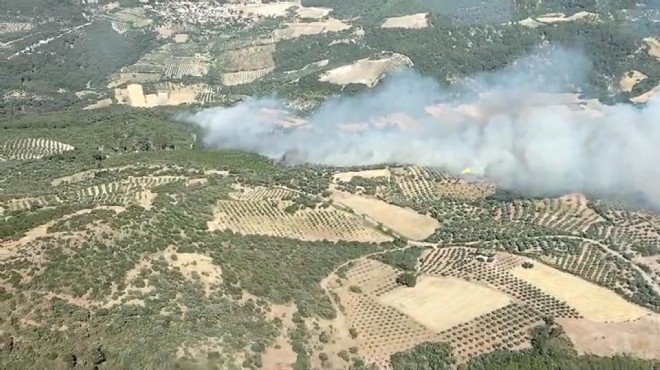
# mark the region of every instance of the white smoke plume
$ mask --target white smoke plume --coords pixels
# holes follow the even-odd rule
[[[282,129],[282,118],[271,113],[275,110],[284,111],[283,103],[275,99],[253,99],[229,108],[215,108],[179,115],[179,119],[199,125],[204,131],[203,143],[209,148],[233,148],[259,153],[272,158],[286,157],[286,162],[338,166],[355,166],[391,163],[437,167],[456,174],[467,167],[477,170],[503,187],[533,195],[557,194],[576,191],[599,195],[639,194],[654,206],[660,206],[660,166],[655,165],[660,158],[660,102],[652,101],[640,108],[625,104],[587,109],[576,102],[575,96],[540,93],[565,91],[580,84],[589,71],[589,62],[579,54],[556,48],[547,48],[537,54],[521,59],[505,70],[471,77],[470,86],[478,86],[480,96],[466,94],[466,87],[443,88],[433,80],[409,71],[397,75],[361,95],[331,99],[305,119],[306,125]],[[560,104],[549,101],[562,97],[569,101]]]

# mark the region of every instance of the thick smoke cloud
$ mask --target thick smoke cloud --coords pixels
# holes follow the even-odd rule
[[[600,195],[640,194],[654,206],[660,206],[660,167],[655,164],[660,158],[660,103],[652,101],[641,109],[625,104],[587,109],[574,102],[558,103],[550,101],[563,96],[540,93],[561,91],[580,85],[589,70],[589,62],[579,54],[555,48],[546,48],[534,55],[521,59],[505,70],[472,77],[459,86],[447,89],[412,71],[401,73],[383,82],[376,88],[358,96],[333,98],[305,119],[307,124],[296,128],[282,128],[281,121],[272,115],[273,110],[284,110],[283,103],[275,99],[254,99],[230,108],[215,108],[179,115],[179,119],[198,125],[204,130],[203,142],[207,147],[241,149],[280,159],[286,153],[286,162],[341,166],[355,166],[391,163],[437,167],[456,174],[468,166],[506,188],[513,189],[532,195],[543,195],[577,191]],[[468,92],[476,88],[480,91],[478,98]],[[406,124],[391,124],[392,120]]]

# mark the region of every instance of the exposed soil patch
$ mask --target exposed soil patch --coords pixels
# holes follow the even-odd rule
[[[568,303],[568,305],[574,308],[587,319],[596,322],[622,322],[640,318],[649,314],[647,310],[625,300],[614,292],[569,274],[534,261],[534,267],[529,269],[519,266],[512,269],[511,274],[539,288],[550,295]]]
[[[419,13],[415,14],[397,17],[392,17],[387,19],[381,26],[383,28],[404,28],[415,29],[424,28],[428,27],[428,13]]]
[[[562,326],[578,351],[585,353],[590,353],[603,356],[610,356],[617,353],[628,353],[638,357],[660,359],[660,317],[656,314],[628,322],[610,323],[600,323],[587,320],[567,319],[561,319],[557,320]]]
[[[411,209],[393,205],[377,199],[334,190],[332,193],[331,198],[334,202],[352,209],[357,213],[365,215],[377,223],[380,223],[409,239],[418,240],[423,240],[432,234],[439,225],[438,221],[427,215],[422,215]]]

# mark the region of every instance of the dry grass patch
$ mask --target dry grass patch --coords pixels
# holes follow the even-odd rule
[[[426,327],[436,332],[440,332],[461,323],[467,322],[474,318],[510,304],[511,300],[508,296],[496,290],[462,280],[457,278],[449,277],[440,278],[425,276],[418,279],[417,285],[413,288],[401,287],[379,298],[379,302],[385,305],[393,307],[411,317]]]
[[[388,168],[378,169],[358,171],[354,171],[338,173],[333,175],[333,179],[337,181],[346,182],[350,182],[353,177],[371,178],[375,178],[382,177],[390,178],[391,174]]]
[[[213,264],[213,259],[205,255],[194,253],[178,253],[171,250],[165,252],[166,261],[175,269],[181,272],[187,279],[200,282],[204,287],[207,295],[221,283],[221,270],[219,266]]]
[[[599,323],[586,320],[564,319],[558,320],[577,350],[582,353],[590,353],[603,356],[609,356],[619,353],[627,353],[644,358],[656,359],[660,358],[660,315],[654,314],[630,322],[612,323]]]
[[[320,19],[329,15],[332,10],[331,8],[319,7],[299,7],[296,11],[299,17],[304,18],[316,19]]]
[[[329,20],[312,22],[305,22],[285,23],[285,28],[281,30],[276,31],[275,34],[277,38],[282,39],[296,38],[301,36],[323,34],[331,32],[337,32],[349,29],[351,26],[339,20],[332,18],[327,19]]]
[[[631,70],[623,75],[619,81],[619,85],[621,90],[626,92],[630,92],[636,84],[648,77],[646,75],[636,70]]]
[[[385,22],[380,26],[383,28],[404,28],[415,29],[424,28],[428,27],[428,17],[429,13],[417,13],[417,14],[395,17],[387,18]]]
[[[652,89],[644,93],[630,99],[631,102],[638,104],[642,104],[647,102],[654,97],[660,93],[660,84],[659,84]]]
[[[527,18],[523,20],[518,22],[520,24],[524,26],[535,28],[541,26],[545,24],[550,24],[564,22],[569,22],[578,20],[583,19],[598,19],[598,14],[583,11],[574,14],[570,16],[566,16],[565,14],[561,13],[553,13],[544,15],[539,17],[531,18]]]
[[[656,37],[647,37],[649,38],[644,38],[644,40],[648,46],[648,54],[660,60],[660,39]]]
[[[519,266],[510,270],[511,274],[537,287],[546,293],[562,301],[574,308],[587,319],[596,322],[618,322],[634,320],[647,315],[648,311],[625,300],[612,291],[571,275],[534,261],[534,267],[529,269]]]
[[[417,240],[421,240],[425,239],[433,233],[440,225],[437,220],[427,215],[422,215],[409,208],[405,208],[393,205],[377,199],[361,196],[339,191],[333,191],[331,197],[334,202],[349,208],[360,214],[364,215],[377,224],[381,224],[390,229],[410,239]]]
[[[339,67],[328,71],[318,79],[321,81],[344,86],[353,83],[364,84],[370,87],[375,86],[387,73],[413,65],[412,61],[405,55],[394,53],[392,56],[376,59],[367,58],[358,60],[352,64]]]
[[[230,72],[234,72],[250,70],[255,70],[267,68],[273,68],[275,65],[273,58],[273,54],[276,46],[275,44],[268,44],[270,45],[265,45],[250,47],[234,50],[227,51],[222,57],[221,63],[223,70]]]

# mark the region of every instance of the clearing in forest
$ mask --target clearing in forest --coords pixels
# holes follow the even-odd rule
[[[570,16],[566,16],[565,14],[561,13],[554,13],[548,14],[538,17],[531,18],[527,18],[518,22],[520,24],[524,26],[534,28],[547,24],[576,21],[577,20],[593,18],[597,18],[599,16],[597,14],[583,11],[574,14]]]
[[[385,22],[381,26],[381,28],[404,28],[415,29],[424,28],[428,27],[428,13],[417,13],[417,14],[395,17],[387,18]]]
[[[322,34],[333,32],[337,32],[349,29],[351,26],[339,20],[332,18],[330,18],[324,21],[307,22],[285,23],[285,28],[276,32],[277,37],[282,39],[297,38],[302,36]]]
[[[378,169],[358,171],[344,172],[338,173],[333,176],[334,179],[343,182],[349,182],[355,177],[369,178],[373,178],[384,177],[389,178],[391,174],[390,173],[389,169],[385,168],[383,169]]]
[[[405,55],[395,53],[391,56],[378,59],[367,58],[358,60],[352,64],[343,66],[330,70],[320,77],[318,81],[331,83],[344,86],[352,83],[363,84],[373,88],[387,73],[413,65],[412,61]]]
[[[622,91],[627,92],[631,92],[634,86],[638,83],[647,78],[647,76],[641,72],[636,70],[632,70],[625,73],[621,78],[619,82],[619,86]]]
[[[634,320],[647,315],[648,311],[625,300],[614,292],[579,278],[534,261],[534,267],[529,269],[519,266],[512,269],[511,274],[537,287],[546,293],[560,300],[565,302],[576,310],[587,319],[596,322],[618,322]]]
[[[439,332],[507,305],[511,302],[509,297],[499,291],[452,277],[445,277],[441,278],[425,276],[420,278],[414,288],[401,287],[379,298],[382,304],[393,307],[411,317],[426,327],[434,331]]]
[[[410,239],[417,240],[421,240],[425,239],[433,233],[440,225],[437,220],[427,215],[423,215],[418,213],[412,209],[396,206],[377,199],[348,193],[339,191],[333,191],[331,198],[335,203],[342,205],[351,209],[358,213],[366,216],[372,220]]]

